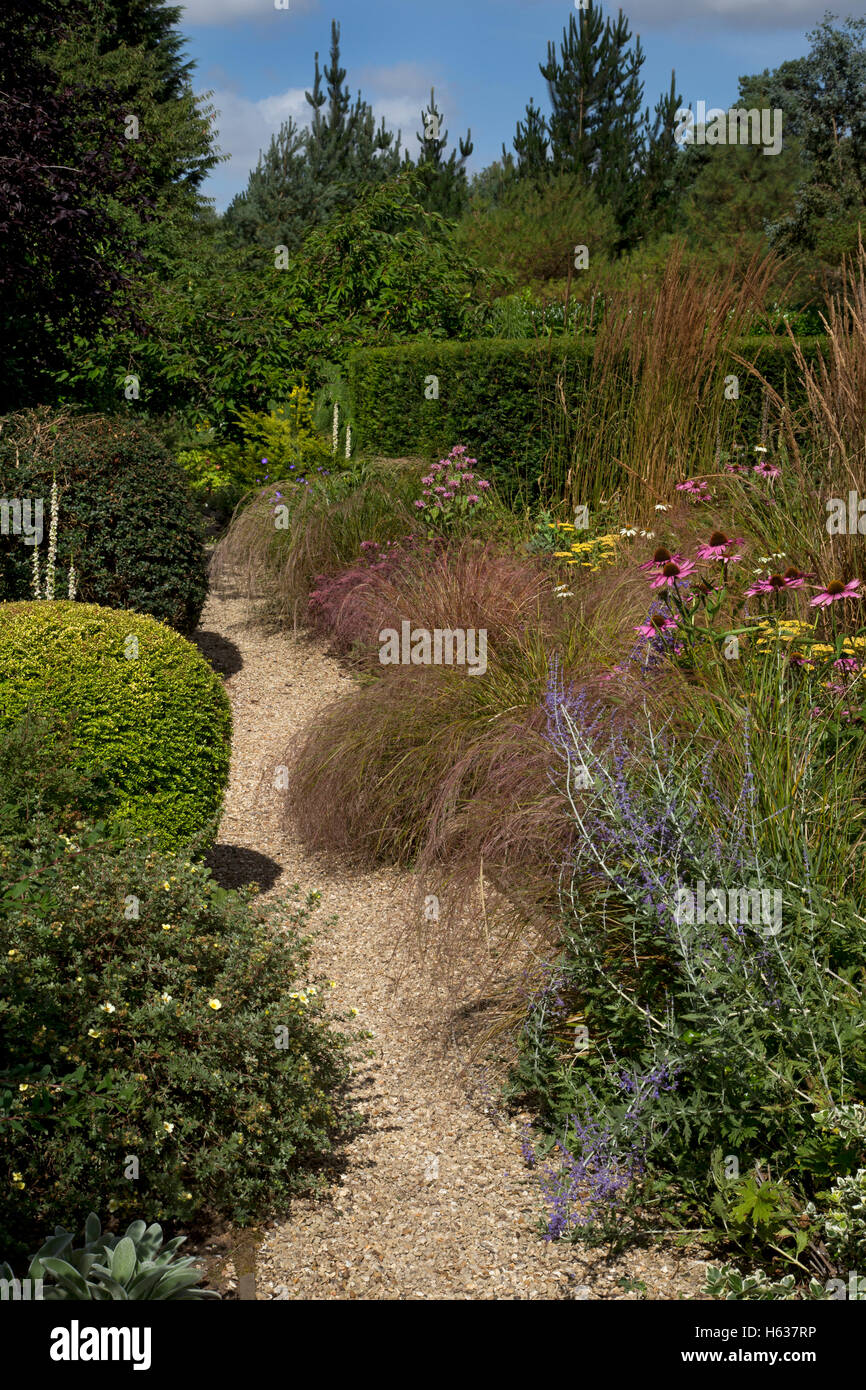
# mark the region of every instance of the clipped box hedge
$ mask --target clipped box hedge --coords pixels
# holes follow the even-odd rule
[[[546,448],[542,400],[553,401],[557,376],[561,371],[567,399],[588,388],[593,352],[593,339],[520,340],[424,341],[390,347],[358,349],[349,356],[348,375],[356,445],[361,450],[394,457],[443,455],[457,442],[465,444],[488,476],[510,489],[532,483],[540,471]],[[789,338],[763,336],[738,341],[734,350],[754,363],[795,411],[805,400]],[[732,359],[720,365],[720,391],[726,374],[738,375],[740,396],[736,405],[742,438],[757,440],[762,412],[762,390],[758,380]],[[803,339],[800,344],[810,361],[824,339]],[[434,377],[438,379],[438,398],[432,398]]]

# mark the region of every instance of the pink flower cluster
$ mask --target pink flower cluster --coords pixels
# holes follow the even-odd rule
[[[490,482],[480,478],[472,471],[465,471],[477,463],[477,459],[464,457],[467,451],[465,446],[459,445],[453,448],[447,458],[432,465],[430,473],[421,478],[423,486],[422,495],[414,504],[419,510],[431,507],[440,511],[449,503],[459,499],[472,506],[477,505],[481,500],[480,494],[490,489]]]

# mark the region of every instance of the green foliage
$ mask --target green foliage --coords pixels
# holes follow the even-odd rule
[[[74,723],[71,744],[65,753],[77,767],[99,767],[111,787],[111,819],[154,834],[163,846],[176,847],[215,834],[229,767],[231,711],[219,678],[188,640],[149,617],[60,600],[0,605],[0,727],[9,732],[26,716]]]
[[[103,826],[67,821],[69,835],[53,826],[48,806],[0,848],[0,875],[15,888],[0,901],[0,1163],[8,1183],[0,1223],[0,1247],[18,1259],[59,1212],[76,1224],[97,1207],[118,1217],[189,1222],[205,1210],[245,1224],[285,1209],[291,1196],[318,1189],[336,1140],[354,1132],[358,1121],[344,1098],[350,1038],[336,1030],[341,1016],[325,1009],[326,982],[309,978],[309,917],[318,895],[312,893],[303,907],[286,900],[267,912],[253,910],[248,894],[221,890],[203,866],[160,853],[150,842],[107,835]],[[53,750],[3,734],[3,763],[25,755],[32,766],[54,758]]]
[[[558,400],[557,377],[561,375],[565,398],[574,415],[582,398],[589,413],[593,406],[588,390],[593,354],[592,339],[559,337],[543,341],[478,340],[456,343],[418,343],[356,350],[349,359],[349,381],[358,445],[398,456],[443,453],[454,437],[465,441],[471,452],[483,460],[488,474],[505,493],[532,489],[552,462],[544,403]],[[735,359],[719,369],[720,392],[726,371],[739,374],[740,399],[729,405],[744,436],[759,437],[762,409],[761,387],[737,359],[755,364],[796,410],[804,396],[794,366],[790,340],[765,336],[735,343]],[[439,377],[439,399],[426,399],[425,383],[430,375]],[[625,357],[621,369],[623,384],[632,380]],[[807,341],[801,345],[811,358],[818,345]]]
[[[207,592],[206,561],[202,529],[181,468],[173,461],[157,430],[128,416],[80,416],[40,409],[5,418],[0,436],[0,497],[43,498],[46,535],[52,479],[56,478],[61,500],[57,551],[58,593],[65,593],[69,565],[73,562],[78,578],[77,596],[84,602],[147,613],[187,633],[197,625]],[[0,596],[7,601],[31,597],[33,548],[14,535],[0,536]],[[41,569],[46,547],[45,540],[40,548]]]
[[[812,1278],[805,1287],[795,1288],[795,1275],[789,1274],[777,1280],[771,1280],[760,1268],[744,1276],[732,1264],[720,1267],[708,1267],[703,1292],[714,1298],[730,1301],[774,1301],[803,1299],[825,1301],[834,1296],[818,1281]]]
[[[328,92],[322,90],[319,56],[316,52],[313,90],[304,94],[313,114],[309,130],[299,130],[293,119],[283,124],[251,173],[246,190],[231,202],[223,220],[228,233],[243,244],[298,249],[308,232],[350,208],[362,189],[394,177],[400,169],[400,143],[385,127],[384,118],[377,129],[372,109],[359,93],[353,106],[345,83],[346,71],[340,67],[340,25],[332,20],[330,63],[324,74]]]
[[[316,363],[329,362],[342,367],[352,346],[396,341],[419,333],[438,338],[461,335],[479,272],[453,244],[446,221],[418,203],[416,175],[408,173],[387,184],[363,189],[351,210],[336,214],[326,226],[313,230],[285,268],[278,268],[273,247],[241,250],[226,247],[210,229],[202,227],[172,279],[147,290],[147,333],[108,336],[78,346],[78,369],[68,383],[73,399],[118,399],[126,370],[140,375],[142,407],[155,412],[185,411],[197,425],[207,421],[222,433],[230,433],[235,413],[244,407],[263,412],[271,401],[283,401],[292,382],[305,375],[314,394],[322,383]]]
[[[456,245],[487,270],[494,292],[504,286],[527,287],[537,291],[553,282],[564,282],[575,262],[575,246],[582,245],[589,247],[589,269],[575,271],[574,296],[583,295],[593,284],[600,267],[605,266],[613,253],[617,235],[615,221],[608,207],[600,203],[592,189],[573,173],[559,173],[543,181],[519,180],[509,185],[494,204],[476,196],[455,230]]]
[[[122,1236],[103,1233],[97,1214],[91,1211],[85,1223],[83,1245],[76,1247],[74,1234],[59,1226],[31,1260],[26,1278],[43,1280],[43,1301],[199,1301],[220,1296],[214,1291],[197,1288],[202,1276],[192,1257],[178,1257],[177,1251],[186,1238],[180,1235],[164,1245],[162,1229],[157,1223],[147,1226],[143,1220],[133,1221]],[[9,1264],[0,1266],[0,1277],[14,1278]]]
[[[567,1134],[581,1115],[615,1138],[618,1162],[637,1161],[670,1176],[722,1225],[725,1239],[742,1249],[801,1266],[818,1225],[805,1206],[825,1185],[827,1172],[850,1176],[862,1163],[862,1141],[831,1134],[815,1145],[811,1120],[820,1109],[852,1106],[866,1089],[866,1050],[859,1035],[862,1012],[862,922],[855,905],[817,878],[808,844],[810,817],[828,801],[817,770],[786,796],[794,805],[799,833],[776,860],[768,852],[759,783],[769,757],[750,726],[743,767],[720,778],[714,754],[692,737],[675,737],[645,713],[646,731],[605,734],[601,710],[582,696],[559,692],[551,718],[551,736],[564,769],[562,782],[578,845],[563,893],[563,945],[527,1014],[517,1067],[518,1085],[535,1101],[552,1133]],[[730,916],[730,888],[779,895],[777,915],[743,916],[742,905]],[[680,913],[681,891],[707,884],[707,920]],[[563,1026],[577,1017],[589,1041],[580,1054],[563,1048]],[[736,1156],[747,1176],[729,1180],[720,1177],[721,1156]],[[726,912],[711,907],[710,891],[721,884]]]

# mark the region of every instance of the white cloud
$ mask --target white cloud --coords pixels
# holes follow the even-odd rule
[[[292,12],[307,12],[318,8],[318,0],[289,0],[289,9],[276,10],[273,0],[188,0],[183,6],[181,26],[190,25],[210,26],[224,24],[239,20],[256,20],[269,19],[275,14],[286,16]]]
[[[218,113],[214,123],[216,143],[223,154],[229,154],[229,160],[216,167],[207,181],[206,195],[215,199],[218,210],[223,210],[234,195],[245,188],[249,172],[257,163],[260,151],[266,149],[281,124],[292,115],[299,126],[308,124],[310,108],[305,99],[303,88],[293,89],[253,102],[229,90],[214,90],[209,100]]]
[[[654,28],[664,29],[679,28],[723,30],[726,38],[734,39],[745,31],[768,31],[784,29],[806,30],[819,22],[828,6],[828,0],[786,0],[780,5],[779,0],[687,0],[629,0],[626,11],[633,33]],[[615,7],[607,6],[612,12]]]

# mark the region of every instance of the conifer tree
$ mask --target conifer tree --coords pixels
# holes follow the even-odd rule
[[[470,130],[465,138],[458,141],[458,150],[453,150],[446,160],[445,153],[448,143],[448,132],[442,130],[443,116],[435,102],[435,89],[431,89],[430,105],[421,113],[422,133],[416,136],[421,147],[417,162],[421,203],[428,211],[437,212],[448,218],[459,217],[468,202],[468,186],[465,164],[473,149]],[[404,163],[408,166],[411,162],[408,152]]]

